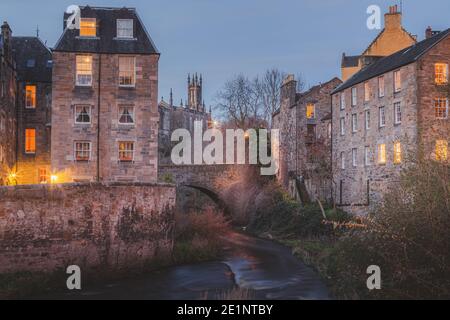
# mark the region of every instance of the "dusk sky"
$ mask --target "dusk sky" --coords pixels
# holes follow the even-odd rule
[[[340,76],[340,63],[342,52],[349,54],[360,54],[380,31],[366,28],[367,7],[372,4],[380,5],[383,13],[387,11],[389,5],[397,4],[401,1],[351,0],[150,0],[145,1],[103,0],[87,0],[90,6],[136,7],[158,49],[161,53],[159,97],[164,96],[168,101],[169,90],[173,87],[175,103],[186,99],[186,79],[189,72],[198,72],[204,75],[204,96],[207,105],[214,104],[216,94],[226,80],[239,73],[253,76],[274,66],[288,73],[302,74],[307,86],[326,81],[335,76]],[[64,10],[71,4],[86,5],[72,0],[0,0],[0,19],[8,21],[15,35],[35,35],[38,24],[41,37],[51,48],[62,33],[62,19]],[[450,0],[431,0],[423,1],[403,0],[403,25],[410,32],[423,39],[426,27],[430,25],[438,31],[449,27]]]

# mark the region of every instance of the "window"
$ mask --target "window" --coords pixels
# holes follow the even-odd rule
[[[436,160],[439,161],[446,161],[448,158],[448,141],[446,140],[437,140],[436,143],[435,152]]]
[[[74,144],[75,161],[81,161],[79,162],[85,161],[89,161],[91,158],[91,142],[87,141],[76,141]]]
[[[79,86],[91,86],[92,84],[92,56],[88,55],[77,55],[76,58],[76,85]]]
[[[354,87],[351,89],[352,93],[352,100],[351,98],[352,102],[351,100],[352,107],[356,106],[357,104],[357,89],[358,88]]]
[[[314,119],[315,117],[315,105],[311,103],[308,103],[306,107],[306,115],[307,119]]]
[[[382,165],[386,164],[386,145],[384,144],[379,144],[378,147],[378,164]]]
[[[330,123],[332,122],[328,123],[327,128],[328,138],[331,139],[332,137],[332,123]]]
[[[394,142],[394,164],[400,164],[402,161],[402,152],[401,143],[397,141],[398,142]]]
[[[28,109],[35,109],[36,107],[36,86],[34,85],[26,85],[25,89],[26,93],[25,102],[25,107]]]
[[[370,96],[371,94],[370,89],[370,85],[368,81],[367,80],[364,84],[364,101],[366,102],[370,101]]]
[[[96,19],[94,18],[81,18],[80,21],[80,36],[83,37],[96,37],[97,30],[96,25]]]
[[[357,132],[357,114],[352,114],[352,132],[355,133]]]
[[[434,101],[435,117],[438,119],[446,119],[448,116],[448,99],[444,98],[435,98]]]
[[[401,79],[401,74],[400,70],[398,70],[394,72],[394,93],[400,92],[402,88]]]
[[[395,104],[394,102],[394,123],[396,124],[400,124],[402,121],[401,104],[400,102],[396,102]]]
[[[365,166],[369,166],[371,164],[370,155],[370,147],[366,146],[365,149]]]
[[[370,121],[371,119],[370,110],[366,110],[365,113],[365,129],[368,130],[370,129]]]
[[[83,105],[76,105],[75,108],[75,123],[78,124],[90,124],[91,122],[91,106]]]
[[[34,154],[36,151],[36,130],[34,129],[25,129],[25,153]]]
[[[385,108],[386,107],[380,107],[379,110],[379,127],[384,127],[386,125]]]
[[[134,107],[130,106],[120,106],[119,109],[119,124],[134,124]]]
[[[378,93],[379,97],[384,97],[385,93],[385,85],[384,76],[382,76],[378,78],[378,87],[379,91]]]
[[[353,148],[352,151],[352,166],[355,167],[357,166],[357,148]]]
[[[131,19],[117,19],[117,38],[133,38],[133,20]]]
[[[345,109],[345,92],[342,92],[340,96],[340,109],[343,110]]]
[[[436,63],[435,66],[435,83],[439,85],[448,83],[448,64],[444,63]]]
[[[134,160],[134,142],[125,141],[123,142],[119,142],[119,161],[124,162],[130,162]]]
[[[340,118],[340,134],[343,136],[345,133],[345,118],[341,117],[343,118]]]
[[[40,184],[47,184],[48,182],[48,173],[46,168],[39,168],[38,173],[38,180]]]
[[[28,59],[27,62],[26,66],[28,67],[26,68],[34,68],[35,66],[35,59]]]
[[[135,84],[135,57],[131,57],[127,56],[125,57],[119,57],[119,84],[120,86],[129,87],[133,87]]]
[[[343,152],[340,153],[341,165],[341,169],[344,170],[345,168],[345,153]]]

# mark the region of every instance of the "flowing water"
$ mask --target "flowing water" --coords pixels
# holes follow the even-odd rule
[[[227,239],[224,260],[170,267],[147,274],[134,279],[120,280],[74,292],[68,292],[50,295],[40,298],[57,299],[137,299],[178,300],[219,299],[223,297],[225,293],[237,287],[245,290],[245,297],[253,299],[329,299],[327,288],[315,272],[293,256],[288,248],[267,240],[258,239],[233,232]]]

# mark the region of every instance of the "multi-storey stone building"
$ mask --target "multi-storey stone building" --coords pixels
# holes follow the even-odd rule
[[[397,180],[401,169],[411,160],[423,153],[428,160],[448,161],[448,147],[450,132],[450,122],[448,116],[448,66],[450,62],[450,29],[439,33],[432,33],[427,29],[427,39],[379,60],[361,70],[335,90],[332,95],[333,140],[332,144],[334,200],[347,210],[355,212],[367,212],[370,206],[378,201],[387,190],[391,182]]]
[[[157,180],[158,150],[158,123],[159,119],[157,102],[159,54],[135,9],[125,8],[86,7],[81,7],[80,29],[71,29],[66,26],[69,15],[64,14],[64,31],[53,51],[52,135],[51,154],[51,162],[53,174],[58,177],[58,181],[129,181],[152,182]]]
[[[304,92],[297,92],[297,83],[291,74],[285,79],[281,88],[281,107],[273,116],[273,129],[280,129],[280,155],[278,179],[293,197],[304,202],[318,199],[325,201],[331,201],[331,187],[330,183],[331,171],[331,108],[330,93],[343,82],[336,77],[325,83],[314,86]]]
[[[389,12],[385,14],[384,19],[385,26],[382,30],[362,54],[355,56],[347,56],[343,53],[341,65],[342,79],[344,82],[360,70],[378,59],[392,54],[400,50],[410,46],[416,43],[416,37],[407,32],[402,26],[402,14],[396,5],[389,8]]]
[[[204,101],[202,100],[203,80],[201,75],[194,74],[192,78],[188,74],[188,83],[187,87],[188,97],[186,101],[186,105],[184,105],[182,99],[179,106],[175,106],[173,100],[173,94],[171,90],[170,95],[169,102],[165,102],[162,98],[158,106],[160,119],[159,130],[159,160],[161,164],[171,164],[170,156],[173,144],[171,141],[171,135],[174,130],[179,129],[187,129],[193,137],[194,121],[201,121],[203,125],[204,130],[210,127],[212,119],[211,118],[211,109],[207,112]]]

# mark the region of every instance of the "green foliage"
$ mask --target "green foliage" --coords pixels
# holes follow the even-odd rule
[[[162,180],[163,182],[173,184],[174,182],[174,180],[172,174],[168,173],[167,173],[163,175]]]

